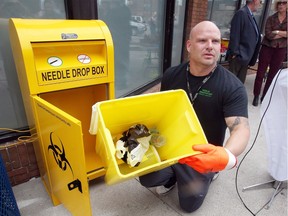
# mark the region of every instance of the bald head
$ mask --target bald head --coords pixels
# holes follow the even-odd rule
[[[207,21],[202,21],[192,28],[190,33],[190,37],[186,44],[187,50],[189,54],[190,66],[190,72],[196,75],[194,71],[201,71],[201,75],[207,75],[204,73],[208,73],[213,69],[217,63],[218,58],[219,59],[221,43],[221,34],[219,29],[213,22]]]
[[[209,21],[203,21],[197,24],[191,29],[190,34],[190,40],[191,38],[192,40],[193,34],[194,36],[200,32],[207,31],[212,31],[217,34],[219,34],[219,38],[221,38],[221,34],[219,29],[213,22]]]

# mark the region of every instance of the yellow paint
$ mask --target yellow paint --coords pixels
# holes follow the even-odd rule
[[[192,150],[192,145],[197,144],[205,144],[207,141],[201,126],[187,95],[183,90],[170,90],[172,91],[161,92],[142,95],[99,102],[97,105],[99,114],[99,122],[97,136],[96,152],[99,154],[106,165],[106,171],[105,180],[107,184],[114,184],[155,171],[159,170],[176,163],[181,158],[198,153]],[[147,160],[136,167],[130,167],[126,163],[120,162],[115,155],[116,151],[113,139],[133,125],[138,123],[146,125],[149,128],[156,128],[166,140],[166,144],[161,147],[156,149],[159,155],[161,163],[155,157],[151,157],[152,162]]]
[[[90,135],[89,130],[92,105],[98,102],[114,98],[114,55],[112,37],[106,25],[101,20],[52,20],[16,19],[12,18],[9,23],[11,44],[26,113],[30,128],[36,128],[38,140],[33,142],[42,180],[55,206],[62,203],[73,215],[92,215],[90,204],[88,181],[105,174],[104,163],[95,150],[96,136]]]

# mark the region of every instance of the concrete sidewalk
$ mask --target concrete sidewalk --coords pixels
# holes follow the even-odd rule
[[[173,190],[170,194],[160,197],[155,194],[154,189],[147,189],[141,186],[137,179],[133,179],[122,183],[111,186],[106,186],[102,178],[96,179],[89,183],[91,205],[93,216],[124,216],[128,215],[151,216],[177,216],[181,215],[214,216],[229,216],[233,215],[242,216],[246,216],[253,215],[244,206],[236,192],[235,180],[237,169],[221,172],[218,178],[212,183],[208,194],[201,208],[193,213],[187,214],[181,210],[178,203],[177,188]],[[241,161],[247,151],[249,152],[243,161],[238,171],[237,180],[239,193],[245,204],[253,213],[262,216],[270,215],[283,216],[287,216],[287,182],[283,189],[277,194],[270,208],[266,209],[265,207],[275,191],[273,184],[242,192],[242,188],[251,185],[268,181],[273,180],[267,170],[267,157],[265,137],[261,126],[258,135],[257,133],[260,121],[260,106],[254,108],[251,104],[253,99],[252,90],[255,77],[255,74],[248,75],[245,84],[249,98],[249,118],[251,130],[251,136],[249,144],[245,152],[237,159]],[[26,183],[12,187],[22,216],[62,216],[71,215],[62,205],[54,206],[44,188],[40,178],[33,179]],[[250,147],[254,144],[253,148],[249,151]]]

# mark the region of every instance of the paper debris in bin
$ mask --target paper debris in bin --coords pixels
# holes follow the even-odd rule
[[[121,137],[116,143],[116,157],[123,160],[124,162],[128,164],[132,167],[138,166],[143,159],[150,145],[151,144],[157,147],[164,145],[165,141],[165,140],[155,129],[151,132],[145,125],[141,124],[137,124],[132,126],[128,129],[129,130],[123,132]]]

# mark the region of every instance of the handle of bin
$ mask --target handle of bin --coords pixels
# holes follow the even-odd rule
[[[92,107],[92,111],[90,125],[89,132],[91,135],[95,135],[97,134],[98,126],[98,103],[94,104]]]
[[[186,110],[185,113],[186,118],[191,130],[192,130],[192,132],[196,134],[197,132],[196,127],[195,129],[195,125],[192,120],[193,119],[190,112]]]

